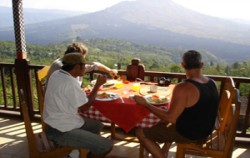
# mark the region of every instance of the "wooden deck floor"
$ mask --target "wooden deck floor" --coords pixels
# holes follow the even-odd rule
[[[21,120],[16,120],[5,118],[0,117],[0,158],[28,158],[28,149],[25,131],[23,122],[19,121]],[[139,156],[139,145],[140,144],[136,143],[121,141],[116,141],[115,139],[114,143],[114,147],[111,153],[109,154],[108,154],[107,158],[138,158]],[[245,146],[237,144],[236,145],[233,154],[233,158],[249,158],[250,156],[250,146]],[[176,151],[175,145],[173,145],[170,151],[169,158],[175,157],[175,149]],[[41,128],[40,124],[34,123],[33,126],[36,130],[38,133],[41,129]],[[108,131],[104,130],[104,132],[102,132],[102,136],[107,137],[110,135]],[[73,157],[71,158],[77,158],[77,152],[73,152],[71,156]],[[190,156],[190,158],[195,158],[192,156]]]

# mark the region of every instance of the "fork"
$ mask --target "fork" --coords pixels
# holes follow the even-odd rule
[[[125,103],[122,97],[120,96],[121,103]]]

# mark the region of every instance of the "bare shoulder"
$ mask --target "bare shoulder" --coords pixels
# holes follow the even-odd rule
[[[193,105],[190,103],[192,103],[196,102],[199,95],[199,91],[197,87],[191,83],[189,82],[182,82],[178,84],[177,84],[174,90],[173,89],[173,93],[174,99],[178,99],[183,98],[181,99],[185,100],[185,106]]]
[[[181,92],[181,94],[185,93],[186,94],[194,88],[196,87],[192,84],[188,82],[182,82],[178,84],[177,84],[174,89],[174,91],[176,91],[180,94]]]
[[[199,97],[199,91],[197,87],[191,83],[189,82],[182,82],[178,84],[174,87],[172,98],[173,99],[173,103],[177,105],[174,106],[183,107],[181,108],[189,107],[195,104],[197,101]]]

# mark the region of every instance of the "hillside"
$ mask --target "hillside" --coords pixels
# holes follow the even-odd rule
[[[214,54],[218,57],[225,59],[226,62],[231,63],[238,61],[250,60],[250,38],[249,25],[242,25],[226,20],[203,15],[185,8],[176,4],[170,0],[156,0],[152,1],[146,0],[138,0],[136,1],[129,1],[120,3],[114,6],[98,12],[76,16],[69,18],[25,26],[26,34],[26,40],[30,43],[42,44],[55,43],[66,41],[74,40],[78,38],[85,39],[91,39],[95,38],[110,39],[109,38],[126,40],[140,44],[148,44],[168,48],[194,49],[205,50]],[[0,39],[5,40],[14,40],[13,30],[7,28],[0,31]]]
[[[89,49],[89,53],[87,57],[87,61],[97,61],[105,64],[112,68],[115,68],[114,64],[119,63],[124,66],[130,64],[132,58],[140,58],[143,64],[145,64],[147,70],[152,70],[165,71],[170,70],[170,67],[175,64],[180,65],[182,53],[185,51],[181,49],[167,49],[162,47],[158,47],[150,45],[141,45],[127,41],[123,40],[119,40],[111,39],[107,40],[99,39],[91,39],[89,40],[82,40],[81,42],[85,43]],[[71,42],[64,42],[59,44],[53,44],[41,46],[42,45],[27,44],[27,54],[32,64],[44,65],[48,65],[55,59],[62,56],[66,48]],[[14,42],[4,41],[0,41],[0,62],[12,62],[16,55],[15,50],[15,46]],[[219,64],[225,64],[222,60],[218,58],[210,52],[204,51],[201,50],[203,57],[204,62],[209,66],[212,62],[214,65]]]
[[[140,58],[142,64],[144,64],[147,71],[179,72],[184,72],[180,65],[182,53],[186,50],[178,49],[173,49],[153,46],[151,45],[141,45],[127,41],[111,39],[107,40],[99,39],[92,39],[88,40],[79,40],[87,45],[86,46],[89,48],[89,53],[87,57],[87,61],[97,61],[102,63],[108,66],[108,67],[116,69],[118,67],[114,66],[119,63],[121,64],[121,69],[125,70],[127,65],[131,64],[131,59],[136,58]],[[199,50],[203,57],[204,67],[202,70],[204,74],[237,76],[246,77],[250,77],[250,61],[240,62],[236,62],[230,65],[225,64],[222,59],[217,58],[215,55],[210,52],[202,50]],[[54,59],[62,56],[66,48],[71,42],[67,41],[59,44],[53,44],[41,46],[42,45],[27,44],[27,55],[30,60],[31,64],[40,65],[50,65]],[[15,43],[7,41],[0,41],[0,62],[4,62],[13,63],[16,56],[15,49]]]

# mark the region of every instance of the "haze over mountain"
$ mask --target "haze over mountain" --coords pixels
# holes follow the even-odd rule
[[[242,24],[219,18],[212,17],[198,13],[183,7],[169,0],[139,0],[133,1],[122,2],[116,5],[101,11],[93,13],[76,16],[68,18],[35,24],[25,26],[26,38],[27,42],[41,44],[56,43],[68,40],[73,40],[77,38],[87,39],[90,38],[112,38],[128,40],[138,43],[156,45],[173,48],[196,49],[204,49],[213,53],[217,56],[224,59],[228,62],[250,60],[250,25]],[[13,30],[7,29],[0,31],[0,40],[14,40],[13,35]]]
[[[26,25],[29,24],[39,23],[42,22],[49,21],[57,19],[61,19],[69,17],[72,17],[81,14],[85,14],[86,12],[73,11],[57,10],[44,10],[38,9],[24,8],[23,13],[24,11],[24,20]],[[0,29],[2,29],[5,27],[13,27],[13,21],[12,8],[8,7],[0,7]]]

